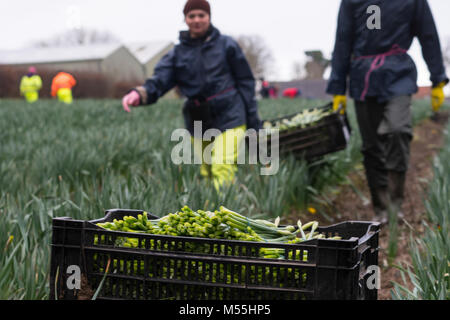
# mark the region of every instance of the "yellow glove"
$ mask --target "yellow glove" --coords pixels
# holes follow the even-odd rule
[[[333,111],[338,111],[339,108],[342,104],[341,112],[339,113],[344,114],[345,114],[346,108],[346,96],[344,95],[335,95],[333,98]]]
[[[434,112],[438,112],[444,102],[445,98],[443,89],[446,84],[446,82],[441,82],[441,83],[436,86],[437,87],[432,88],[431,96],[432,108]]]

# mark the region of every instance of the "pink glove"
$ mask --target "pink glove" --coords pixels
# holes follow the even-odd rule
[[[127,112],[129,112],[131,111],[129,107],[130,105],[133,106],[138,106],[140,103],[140,98],[139,94],[135,91],[134,90],[132,91],[123,97],[122,102],[123,109]]]

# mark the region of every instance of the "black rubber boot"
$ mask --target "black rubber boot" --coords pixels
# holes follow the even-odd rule
[[[402,219],[405,217],[402,211],[402,206],[404,199],[404,189],[406,177],[406,172],[388,171],[388,190],[391,201],[392,210],[393,210],[397,217],[397,218]]]
[[[383,187],[385,188],[377,188],[371,189],[371,194],[373,207],[375,214],[374,221],[380,222],[382,224],[386,224],[388,221],[388,211],[390,199],[389,198],[388,187]]]

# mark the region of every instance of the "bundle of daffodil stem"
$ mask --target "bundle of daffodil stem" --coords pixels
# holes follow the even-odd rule
[[[98,226],[109,230],[136,233],[145,233],[158,235],[181,236],[216,239],[220,239],[257,242],[294,244],[313,239],[325,238],[324,234],[317,233],[318,221],[313,221],[303,225],[299,219],[297,225],[279,226],[280,217],[273,222],[266,220],[248,218],[223,206],[213,212],[200,210],[194,211],[185,205],[181,210],[175,213],[171,213],[159,219],[148,219],[147,211],[137,216],[139,217],[126,216],[121,220],[114,219],[113,222],[97,223]],[[262,258],[284,259],[284,249],[272,248],[261,248],[259,253]],[[133,248],[138,247],[138,239],[126,238],[121,240],[120,245]],[[340,239],[338,236],[330,239]]]
[[[265,121],[263,125],[264,129],[272,130],[277,129],[281,131],[297,128],[304,128],[315,125],[319,121],[332,113],[332,111],[318,108],[317,109],[305,110],[301,112],[289,119],[287,118],[275,121],[274,123],[268,122],[270,121]]]

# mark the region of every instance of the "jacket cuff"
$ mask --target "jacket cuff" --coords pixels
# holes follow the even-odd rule
[[[132,89],[132,91],[136,91],[139,94],[140,98],[140,104],[143,105],[147,105],[148,103],[148,97],[147,92],[145,88],[146,87],[140,86]]]
[[[327,94],[334,95],[346,95],[347,93],[346,87],[346,83],[343,83],[343,84],[332,81],[330,81],[327,86],[326,91]]]
[[[247,122],[247,129],[256,129],[254,130],[259,131],[263,126],[263,121],[260,120],[258,116],[256,119],[249,119],[251,120]]]
[[[440,79],[436,81],[436,80],[433,81],[432,86],[434,88],[438,87],[441,83],[445,83],[443,84],[446,85],[449,83],[449,79],[445,76],[441,76],[443,77],[440,77]]]

